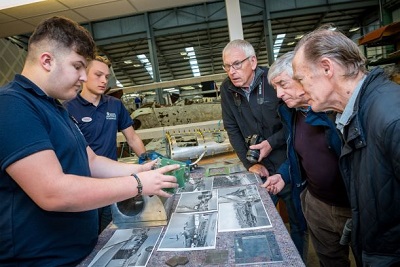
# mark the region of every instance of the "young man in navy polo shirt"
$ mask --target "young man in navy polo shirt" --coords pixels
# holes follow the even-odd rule
[[[12,82],[0,89],[0,148],[0,266],[39,266],[43,267],[64,266],[75,266],[91,252],[96,245],[98,229],[97,208],[140,195],[158,195],[166,197],[171,196],[161,189],[177,187],[176,178],[163,173],[179,168],[179,165],[170,165],[151,171],[154,161],[142,165],[121,163],[95,154],[88,145],[78,128],[58,99],[67,100],[75,97],[82,84],[87,78],[86,72],[87,58],[94,58],[95,44],[88,31],[75,22],[63,17],[51,17],[40,23],[29,40],[27,57],[21,74],[17,74]]]
[[[132,126],[133,122],[128,112],[120,100],[112,96],[104,94],[108,88],[107,86],[110,75],[110,70],[111,64],[109,60],[100,56],[96,56],[95,59],[88,63],[86,70],[87,76],[87,81],[83,83],[82,91],[73,99],[63,103],[69,112],[75,119],[80,129],[89,145],[97,155],[101,155],[117,161],[117,152],[116,135],[118,131],[122,132],[126,139],[128,144],[137,155],[139,156],[146,151],[143,142],[137,134]],[[110,205],[99,209],[99,233],[105,229],[112,219],[111,210]]]

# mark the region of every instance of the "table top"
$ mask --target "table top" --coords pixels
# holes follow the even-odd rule
[[[160,237],[146,266],[168,266],[165,262],[176,256],[180,256],[188,258],[188,262],[185,266],[232,266],[236,264],[235,261],[235,237],[239,232],[218,232],[217,235],[215,249],[211,249],[186,251],[157,251],[161,241]],[[267,263],[250,264],[253,266],[272,266],[276,267],[285,266],[305,266],[277,210],[265,189],[257,186],[260,197],[271,222],[272,226],[271,228],[241,231],[240,233],[256,233],[269,232],[274,236],[279,248],[283,261]],[[210,167],[227,165],[238,162],[237,158],[224,155],[200,162],[199,167],[190,174],[198,177],[204,175],[206,170]],[[116,228],[109,227],[100,235],[98,243],[90,255],[78,266],[83,267],[88,266],[95,256],[110,238],[113,234]],[[172,207],[168,213],[168,219],[174,210],[179,199],[180,194],[176,194],[168,201],[172,203]],[[210,257],[216,258],[220,257],[219,261],[214,261],[210,265]],[[164,227],[161,237],[164,235],[167,227]]]

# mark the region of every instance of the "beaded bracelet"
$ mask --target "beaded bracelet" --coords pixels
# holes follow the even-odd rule
[[[141,182],[139,178],[136,174],[135,175],[134,173],[130,175],[132,176],[136,179],[137,183],[137,188],[138,192],[137,196],[139,196],[143,193],[142,192],[143,187]]]

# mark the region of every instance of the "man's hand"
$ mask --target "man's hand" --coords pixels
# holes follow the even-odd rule
[[[277,194],[284,188],[285,184],[285,183],[280,174],[275,174],[273,175],[268,177],[266,181],[261,187],[263,187],[267,189],[267,191],[275,195]]]
[[[257,174],[262,177],[267,177],[269,176],[269,172],[268,171],[265,167],[264,165],[260,164],[256,164],[249,168],[250,173],[251,172]]]
[[[158,160],[152,160],[150,161],[149,161],[143,164],[139,165],[141,168],[140,172],[141,171],[142,172],[151,170],[155,169],[155,165],[157,161]]]
[[[169,165],[153,170],[142,172],[137,174],[137,175],[141,181],[142,185],[143,195],[158,195],[164,197],[170,197],[170,194],[161,189],[168,188],[177,188],[178,186],[177,181],[175,176],[169,175],[164,174],[177,169],[181,166],[175,163],[174,165]]]
[[[251,145],[249,148],[251,149],[260,150],[260,155],[258,161],[259,162],[261,162],[261,160],[269,155],[272,150],[272,148],[270,144],[267,140],[265,140],[260,143],[255,145]]]

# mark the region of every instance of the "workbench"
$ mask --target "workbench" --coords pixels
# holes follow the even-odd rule
[[[235,266],[235,251],[234,240],[236,232],[218,232],[216,240],[216,248],[211,250],[177,251],[157,251],[161,238],[155,244],[154,250],[148,262],[147,266],[168,266],[165,262],[175,256],[181,256],[185,257],[190,261],[184,266],[188,267],[209,266]],[[278,262],[258,264],[252,264],[252,266],[272,266],[277,267],[298,266],[300,267],[305,266],[277,210],[265,189],[257,186],[259,194],[271,221],[272,227],[267,229],[260,229],[245,231],[254,233],[267,231],[273,234],[278,245],[283,260]],[[204,173],[207,168],[211,166],[220,166],[226,164],[230,164],[237,161],[232,154],[228,154],[213,158],[208,158],[201,161],[198,168],[191,173],[198,176],[199,172]],[[84,267],[88,266],[97,253],[111,237],[115,230],[113,227],[108,227],[99,237],[98,243],[93,251],[78,267]],[[167,201],[171,204],[170,210],[167,212],[169,217],[176,206],[179,199],[179,194],[177,194]],[[217,264],[208,264],[210,255],[215,258],[221,256],[222,263]],[[161,235],[162,237],[167,227],[165,226]]]

